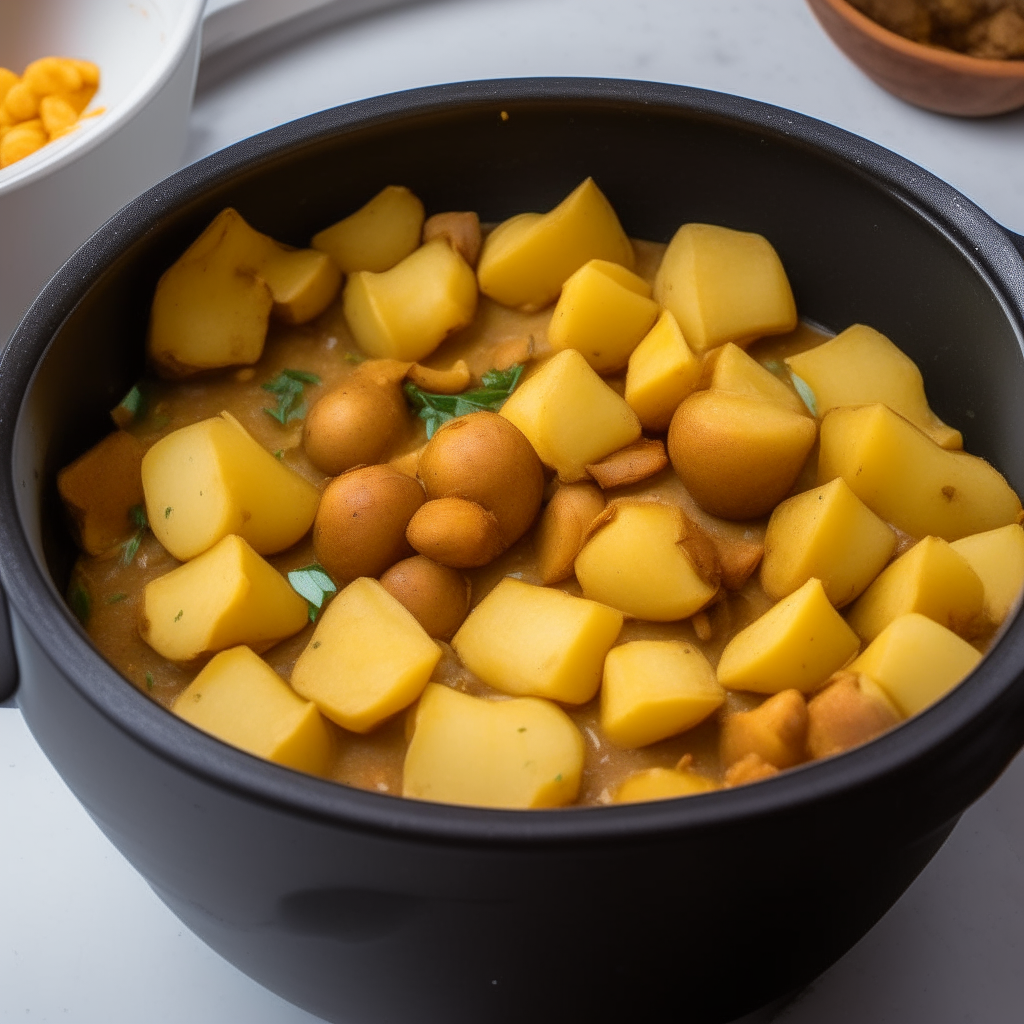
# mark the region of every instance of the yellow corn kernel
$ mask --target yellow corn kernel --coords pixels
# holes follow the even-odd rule
[[[41,121],[33,120],[9,128],[0,142],[0,168],[4,168],[28,156],[38,150],[49,141]]]

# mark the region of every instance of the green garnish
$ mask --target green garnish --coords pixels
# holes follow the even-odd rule
[[[136,531],[131,538],[122,545],[122,564],[126,567],[131,565],[138,551],[149,524],[144,505],[139,504],[132,507],[129,511],[129,518],[136,527]]]
[[[555,776],[555,780],[553,781],[560,782],[561,782],[563,777],[561,773],[560,773]]]
[[[145,679],[148,690],[152,690],[154,684],[154,680],[153,676],[151,672],[147,671],[145,674]]]
[[[183,616],[183,609],[182,608],[177,614],[174,619],[174,622],[178,622]]]
[[[262,385],[263,389],[277,395],[277,409],[264,407],[264,411],[283,425],[295,419],[302,419],[306,414],[307,408],[304,396],[304,385],[321,385],[320,377],[310,372],[285,368],[272,380]]]
[[[274,452],[275,458],[279,461],[283,460],[284,451],[283,449],[279,449]]]
[[[357,352],[347,351],[343,355],[344,361],[357,365],[365,361],[366,357]]]
[[[108,597],[106,604],[111,605],[118,603],[127,599],[128,595],[123,592],[119,592]]]
[[[68,602],[73,612],[83,627],[87,625],[91,612],[91,598],[87,590],[79,579],[73,579],[69,587],[68,596]]]
[[[165,519],[168,519],[173,511],[172,507],[169,506],[165,508],[164,516],[165,514]]]
[[[309,607],[309,622],[315,622],[319,610],[322,606],[327,595],[336,593],[337,588],[333,581],[321,565],[316,562],[288,573],[288,580],[293,589],[301,596],[307,600]]]
[[[499,411],[518,383],[524,368],[522,363],[505,370],[490,370],[482,376],[482,388],[470,390],[457,395],[445,395],[426,392],[411,382],[405,382],[404,390],[409,402],[418,412],[418,416],[426,422],[428,440],[442,424],[452,419],[478,411]]]
[[[814,417],[817,418],[818,414],[815,394],[811,388],[802,378],[791,372],[791,378],[794,386],[803,402]]]
[[[135,384],[111,412],[111,416],[116,426],[123,429],[144,416],[147,408],[147,401],[139,385]]]

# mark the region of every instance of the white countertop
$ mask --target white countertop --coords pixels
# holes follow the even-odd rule
[[[187,158],[191,161],[251,134],[315,110],[383,92],[454,80],[525,75],[585,75],[640,78],[701,86],[770,101],[838,124],[904,154],[948,180],[1007,226],[1024,233],[1024,111],[985,121],[959,121],[910,108],[874,86],[835,49],[799,0],[482,0],[451,0],[340,22],[217,81],[207,70],[196,100]],[[310,1024],[315,1018],[283,1002],[229,966],[181,926],[94,826],[35,746],[17,710],[0,707],[0,1022],[59,1021],[71,1024]],[[1007,1024],[1024,1018],[1024,981],[1019,952],[1024,946],[1024,769],[1022,757],[969,813],[925,872],[873,932],[774,1019],[781,1024]],[[334,0],[337,7],[365,9],[367,0]],[[296,0],[305,11],[317,6],[312,0]]]

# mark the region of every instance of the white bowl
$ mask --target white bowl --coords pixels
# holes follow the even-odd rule
[[[86,119],[78,129],[0,172],[0,349],[4,345],[30,303],[64,261],[120,207],[179,167],[185,146],[199,51],[204,0],[18,0],[2,4],[3,29],[0,33],[0,64],[20,73],[29,61],[49,54],[90,59],[100,66],[101,86],[90,107],[106,108],[99,116]]]

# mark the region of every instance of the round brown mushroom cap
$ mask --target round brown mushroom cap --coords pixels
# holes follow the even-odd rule
[[[483,566],[494,560],[504,549],[495,515],[474,501],[456,497],[447,497],[428,501],[417,510],[408,524],[406,537],[416,551],[442,564],[455,568],[471,568]]]
[[[471,586],[465,576],[456,569],[442,565],[421,554],[397,562],[380,577],[380,584],[394,597],[409,610],[428,634],[435,639],[450,640],[464,620],[468,612]]]
[[[398,561],[414,553],[405,536],[409,521],[426,499],[422,488],[418,481],[386,465],[358,467],[334,479],[323,492],[313,526],[314,556],[340,586],[358,577],[378,577]]]
[[[544,476],[541,462],[528,439],[516,426],[496,413],[481,411],[449,421],[439,429],[421,453],[418,474],[430,499],[453,497],[463,498],[477,503],[496,517],[503,547],[507,548],[524,534],[536,517],[540,507],[544,486]]]

